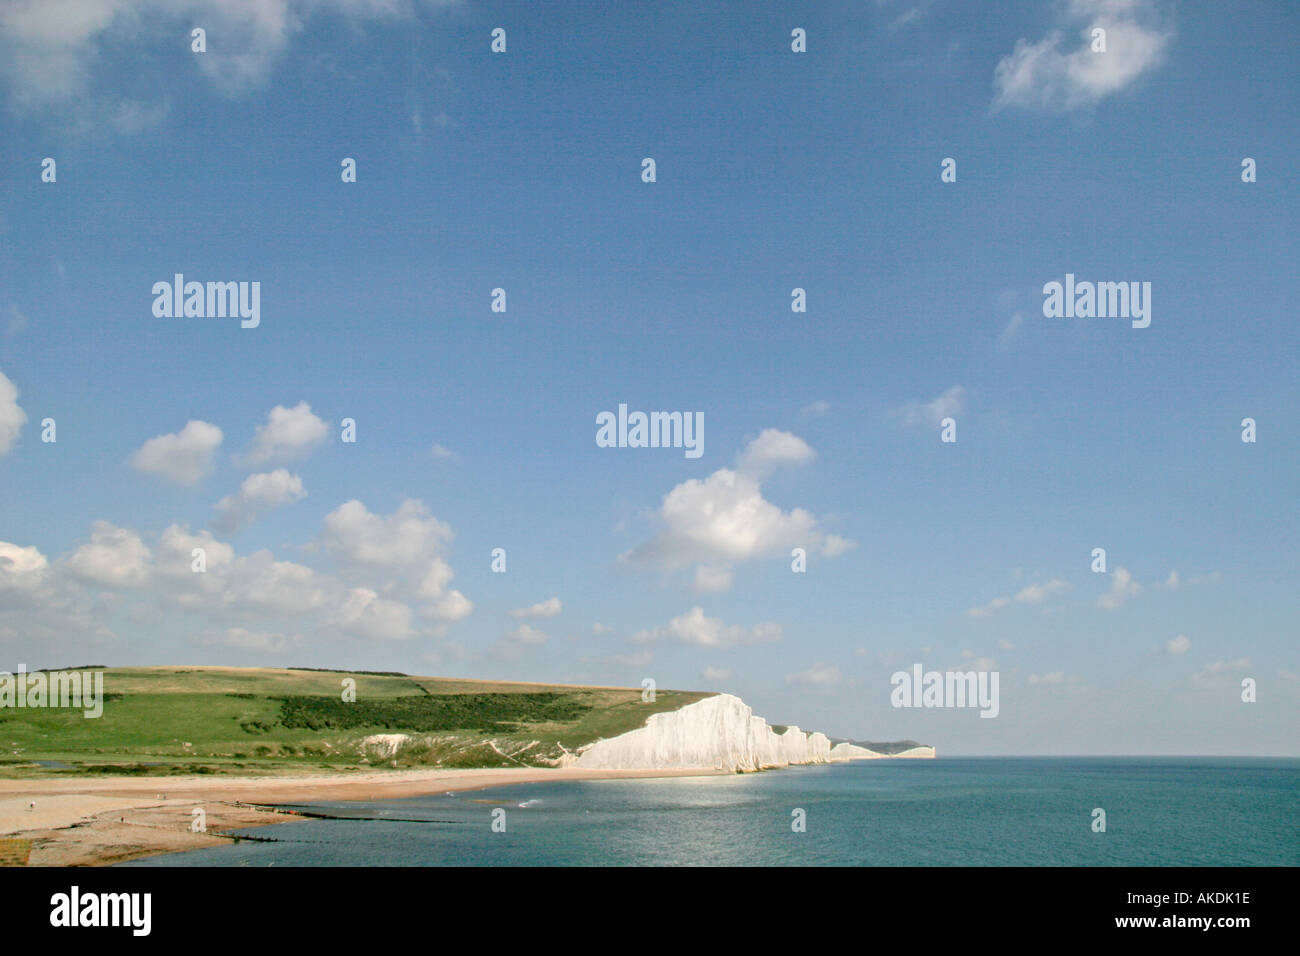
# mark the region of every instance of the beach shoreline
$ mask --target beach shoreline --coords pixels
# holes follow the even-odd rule
[[[331,774],[219,777],[199,776],[0,779],[0,846],[8,849],[1,857],[31,866],[105,866],[137,858],[225,844],[237,840],[226,831],[302,820],[306,817],[276,809],[284,805],[333,801],[365,801],[395,799],[530,783],[722,775],[721,770],[601,770],[570,768],[520,767],[371,771]],[[202,809],[205,832],[192,832],[195,808]]]

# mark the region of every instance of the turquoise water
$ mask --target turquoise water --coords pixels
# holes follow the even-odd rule
[[[249,842],[138,861],[126,865],[871,865],[1300,865],[1300,760],[1188,758],[943,758],[931,761],[869,761],[715,777],[532,784],[449,795],[364,803],[330,802],[302,807],[311,811],[366,820],[316,819],[237,832],[278,842]],[[1092,810],[1099,806],[1107,812],[1107,832],[1092,832]],[[492,811],[505,808],[506,833],[492,832]],[[792,832],[792,810],[806,811],[806,832]]]

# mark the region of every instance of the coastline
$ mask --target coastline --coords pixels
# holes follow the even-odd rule
[[[104,866],[142,857],[219,845],[236,840],[224,831],[302,820],[302,816],[275,810],[275,805],[340,800],[370,801],[474,790],[525,783],[720,775],[726,771],[707,769],[634,770],[521,767],[374,771],[321,775],[212,778],[207,776],[115,777],[100,779],[0,779],[0,852],[0,857],[24,857],[28,866]],[[204,810],[206,832],[191,832],[192,812],[197,806]]]

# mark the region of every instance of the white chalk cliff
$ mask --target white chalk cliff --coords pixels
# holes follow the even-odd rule
[[[884,755],[858,745],[846,742],[836,743],[831,749],[829,758],[833,761],[842,761],[856,759],[873,759],[880,758]]]
[[[935,758],[936,754],[934,747],[926,745],[920,745],[904,750],[892,753],[880,753],[850,742],[841,742],[834,745],[831,750],[830,757],[832,761],[863,759]]]
[[[563,762],[579,767],[597,769],[710,769],[743,772],[880,755],[855,745],[839,744],[833,752],[829,739],[821,733],[805,733],[793,725],[779,735],[740,698],[721,693],[675,710],[652,715],[644,727],[587,745]]]
[[[892,758],[934,758],[936,754],[935,748],[931,746],[917,746],[901,752],[889,755]]]

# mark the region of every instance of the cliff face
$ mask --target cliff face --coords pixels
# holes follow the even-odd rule
[[[931,746],[917,746],[890,756],[897,758],[918,758],[927,759],[934,758],[936,754],[935,748]]]
[[[612,738],[599,740],[581,749],[570,762],[579,767],[597,769],[715,769],[727,771],[753,771],[797,764],[826,763],[832,759],[829,739],[820,733],[807,734],[792,726],[779,736],[739,698],[723,693],[672,711],[651,716],[644,727]]]
[[[883,755],[863,747],[846,742],[841,742],[831,747],[830,756],[831,761],[844,761],[856,759],[880,759]]]
[[[894,753],[880,753],[856,744],[842,742],[834,745],[830,752],[830,758],[832,762],[859,759],[935,758],[936,754],[934,747],[928,745],[912,747],[908,749]]]

